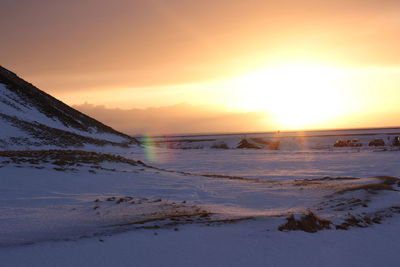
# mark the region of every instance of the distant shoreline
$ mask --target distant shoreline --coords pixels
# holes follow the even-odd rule
[[[225,133],[214,133],[190,134],[176,134],[154,135],[148,135],[148,137],[153,138],[184,138],[191,137],[222,136],[249,135],[275,134],[277,138],[284,137],[324,137],[347,136],[363,136],[383,134],[390,135],[400,135],[400,131],[400,127],[379,127],[377,128],[355,128],[331,129],[309,130],[297,130],[279,131],[257,132],[247,132]],[[310,135],[306,134],[300,135],[300,133],[326,132],[337,132],[342,131],[346,132],[351,131],[372,131],[375,130],[399,130],[398,132],[390,132],[368,133],[330,134],[318,134]],[[146,135],[133,135],[131,136],[139,139]],[[291,135],[279,136],[279,134],[297,134],[295,135]]]

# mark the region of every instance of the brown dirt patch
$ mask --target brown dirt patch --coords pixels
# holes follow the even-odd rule
[[[277,229],[280,231],[290,231],[299,230],[311,233],[317,232],[317,231],[326,229],[330,229],[331,221],[323,219],[320,218],[310,211],[309,213],[303,216],[299,219],[297,220],[294,216],[293,214],[288,217],[286,223],[282,225]]]
[[[393,191],[394,189],[390,185],[382,183],[377,183],[375,184],[371,184],[355,185],[347,187],[336,192],[337,194],[341,194],[347,192],[359,190],[365,190],[374,192],[375,191],[386,190]]]

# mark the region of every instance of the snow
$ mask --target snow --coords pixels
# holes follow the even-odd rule
[[[213,227],[204,227],[190,226],[178,231],[168,230],[159,230],[155,236],[153,231],[133,232],[105,238],[103,243],[98,240],[82,240],[78,242],[57,242],[45,243],[34,246],[7,249],[1,251],[2,261],[10,264],[9,266],[145,266],[345,266],[398,266],[398,252],[400,248],[397,235],[392,234],[398,232],[400,223],[394,220],[389,223],[365,229],[357,229],[350,231],[324,231],[313,234],[298,232],[283,233],[270,230],[263,225],[263,221],[247,222],[240,225],[228,225]]]
[[[373,149],[313,149],[315,142],[328,143],[339,137],[326,136],[308,140],[308,149],[271,151],[267,149],[255,150],[178,149],[152,148],[150,152],[137,147],[129,149],[103,147],[100,152],[109,152],[144,162],[154,167],[107,161],[96,164],[83,163],[61,169],[50,161],[37,164],[26,162],[13,163],[0,156],[0,266],[234,266],[398,266],[400,214],[388,210],[400,202],[399,184],[392,184],[394,191],[379,191],[359,190],[337,193],[352,186],[382,183],[376,176],[400,176],[399,150],[377,152]],[[365,228],[352,227],[347,230],[330,229],[312,233],[297,231],[281,232],[277,230],[289,214],[301,215],[311,211],[339,226],[349,215],[360,216],[382,213],[386,214],[380,224],[372,224]],[[177,213],[190,214],[198,209],[209,211],[211,215],[204,219],[194,216],[188,220],[174,221],[167,216]],[[127,202],[117,203],[118,198],[133,197]],[[152,219],[144,224],[132,223]],[[100,151],[96,146],[87,150]]]
[[[396,176],[400,176],[400,166],[397,165],[399,159],[400,151],[393,151],[381,152],[352,150],[322,151],[318,150],[310,151],[296,151],[292,152],[282,151],[254,150],[241,150],[237,149],[227,150],[209,150],[205,149],[187,150],[181,150],[173,149],[169,150],[161,149],[154,149],[155,153],[162,155],[158,158],[165,158],[164,162],[153,162],[158,166],[168,169],[191,172],[220,174],[240,176],[249,178],[272,179],[288,179],[313,178],[327,176],[342,176],[369,177],[383,175]],[[146,155],[137,151],[131,157],[147,161],[148,159]],[[125,154],[126,157],[130,156]]]
[[[29,136],[18,128],[17,128],[2,120],[0,120],[0,123],[1,135],[3,139],[8,139],[12,137],[18,136],[28,138]]]

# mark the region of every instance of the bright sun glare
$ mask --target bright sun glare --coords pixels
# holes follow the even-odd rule
[[[296,63],[292,63],[266,68],[262,70],[251,73],[237,79],[233,82],[240,99],[239,107],[248,110],[264,110],[271,114],[278,124],[283,128],[291,129],[298,128],[306,128],[322,126],[339,115],[345,112],[347,100],[344,96],[346,91],[342,84],[341,75],[344,71],[338,68],[314,64]]]

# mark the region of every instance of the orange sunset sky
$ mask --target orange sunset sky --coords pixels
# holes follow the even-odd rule
[[[181,0],[96,0],[78,1],[36,0],[0,0],[0,15],[1,35],[0,64],[59,99],[119,130],[134,134],[229,132],[337,128],[381,127],[400,126],[400,65],[400,0],[342,0],[328,1],[210,0],[193,1]]]

